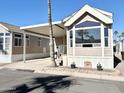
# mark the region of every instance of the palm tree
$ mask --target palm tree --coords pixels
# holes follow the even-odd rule
[[[54,47],[53,34],[52,22],[51,9],[51,0],[49,0],[47,1],[48,5],[48,16],[49,28],[49,32],[50,44],[49,43],[50,47],[50,54],[51,60],[54,64],[55,68],[57,65],[55,61],[54,52]]]

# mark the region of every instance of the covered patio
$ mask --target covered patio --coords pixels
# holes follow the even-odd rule
[[[51,23],[53,24],[53,31],[54,43],[55,45],[54,46],[55,52],[59,52],[61,54],[65,54],[66,52],[66,32],[64,26],[64,24],[60,21],[55,22]],[[23,61],[26,62],[26,34],[28,33],[32,33],[33,34],[34,33],[38,35],[48,36],[49,38],[49,24],[47,23],[43,23],[45,24],[41,24],[26,26],[20,27],[20,29],[24,30],[24,38],[23,36],[24,43],[23,48],[24,46],[23,51]]]

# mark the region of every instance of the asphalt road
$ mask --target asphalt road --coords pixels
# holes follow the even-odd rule
[[[124,82],[112,81],[101,80],[91,79],[81,78],[65,76],[50,75],[42,74],[35,74],[31,72],[17,71],[7,70],[3,69],[5,70],[0,70],[0,93],[124,93]]]

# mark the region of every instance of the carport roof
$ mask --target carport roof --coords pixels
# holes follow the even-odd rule
[[[45,35],[49,36],[49,24],[47,23],[43,23],[45,24],[39,24],[27,26],[20,27],[20,29],[30,31],[28,32],[33,32]],[[52,23],[53,25],[53,36],[55,37],[59,37],[67,35],[66,34],[66,32],[64,28],[64,24],[60,21],[57,21]]]

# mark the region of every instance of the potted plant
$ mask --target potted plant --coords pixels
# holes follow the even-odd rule
[[[62,61],[58,64],[61,66],[63,66],[63,60],[60,60]]]
[[[74,62],[71,64],[71,68],[76,68],[76,64]]]
[[[99,71],[103,70],[102,67],[102,66],[99,62],[97,65],[97,70]]]

